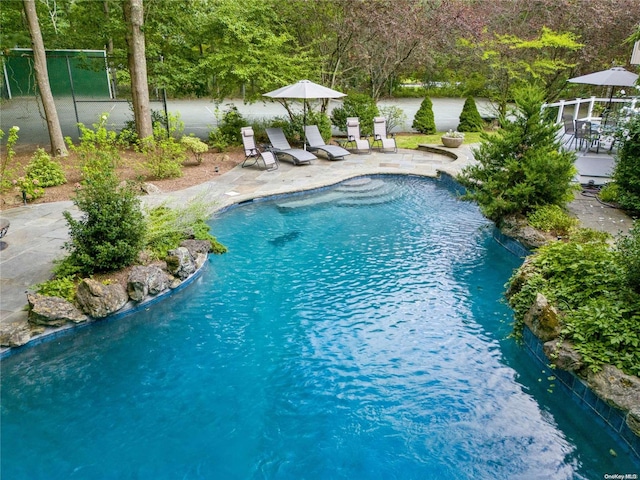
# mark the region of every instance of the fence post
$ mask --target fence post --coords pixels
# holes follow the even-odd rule
[[[70,64],[69,56],[67,54],[66,59],[71,92],[74,109],[75,116],[76,120],[76,126],[78,129],[79,136],[81,133],[79,126],[80,120],[79,122],[79,117],[76,100],[75,92],[74,88],[73,77]]]

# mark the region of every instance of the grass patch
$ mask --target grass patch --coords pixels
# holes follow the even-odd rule
[[[420,144],[441,145],[441,137],[445,132],[436,132],[438,133],[428,135],[422,134],[399,134],[395,136],[398,148],[411,149],[416,149]],[[480,143],[480,132],[465,132],[464,144],[473,144]]]

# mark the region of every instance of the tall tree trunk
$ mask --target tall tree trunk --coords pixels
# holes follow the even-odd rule
[[[50,86],[46,60],[46,55],[40,27],[36,11],[35,0],[23,0],[24,9],[32,42],[32,46],[34,58],[34,67],[38,89],[41,97],[45,114],[51,145],[51,152],[53,156],[64,156],[68,155],[57,112]]]
[[[127,26],[128,62],[131,76],[132,100],[137,134],[140,139],[152,138],[153,132],[150,109],[145,50],[145,39],[143,31],[143,0],[125,0],[124,7],[125,22]]]

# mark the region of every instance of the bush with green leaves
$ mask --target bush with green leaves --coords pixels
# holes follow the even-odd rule
[[[218,120],[217,127],[212,130],[209,135],[209,140],[211,144],[220,150],[224,150],[226,147],[234,145],[242,145],[241,128],[249,125],[235,105],[228,105],[228,108],[222,112],[216,108],[216,116]]]
[[[373,134],[373,118],[379,115],[379,109],[374,99],[369,95],[358,93],[351,93],[344,99],[342,107],[334,108],[331,114],[331,123],[341,131],[346,133],[346,120],[350,117],[358,117],[360,124],[360,134],[367,136]]]
[[[12,185],[12,181],[15,174],[12,161],[15,155],[15,145],[19,138],[18,133],[20,129],[18,126],[12,126],[9,130],[6,146],[6,154],[1,157],[0,164],[0,192],[9,189]],[[4,138],[4,131],[0,128],[0,139]]]
[[[175,178],[183,176],[182,166],[186,158],[186,146],[177,140],[172,135],[162,134],[164,127],[159,124],[155,124],[154,129],[154,139],[143,139],[141,150],[145,157],[144,164],[152,178],[162,179],[167,178]]]
[[[467,97],[464,104],[459,118],[460,122],[457,128],[458,131],[463,132],[480,132],[484,130],[484,121],[480,115],[474,97]]]
[[[172,208],[164,204],[146,211],[147,227],[145,241],[145,247],[152,252],[155,257],[161,259],[166,257],[168,251],[177,247],[183,239],[192,237],[196,239],[211,241],[213,253],[225,253],[227,249],[214,238],[209,232],[209,226],[205,221],[208,217],[209,207],[207,203],[200,199],[194,199],[182,207]]]
[[[609,203],[617,203],[620,195],[621,190],[617,183],[611,182],[603,186],[598,193],[598,197],[602,202]]]
[[[389,106],[381,107],[379,109],[380,115],[385,118],[386,122],[387,131],[390,132],[399,127],[402,128],[407,120],[407,116],[401,108],[394,105]]]
[[[289,118],[285,117],[278,117],[272,120],[269,124],[270,127],[275,127],[282,128],[286,138],[293,144],[297,144],[302,145],[304,136],[303,129],[303,125],[317,125],[321,135],[325,142],[329,143],[332,135],[331,122],[327,115],[321,112],[315,111],[306,111],[306,119],[302,112],[298,113],[291,113]]]
[[[58,276],[55,278],[36,285],[35,288],[36,293],[46,296],[50,296],[62,298],[72,303],[75,301],[77,287],[74,275],[68,276]]]
[[[119,181],[113,169],[107,169],[101,172],[95,172],[82,182],[82,188],[77,191],[73,202],[83,214],[79,219],[74,218],[70,212],[65,211],[64,216],[69,226],[70,239],[64,246],[70,253],[66,266],[74,266],[80,274],[86,275],[117,270],[132,264],[137,255],[143,247],[146,229],[146,223],[140,207],[140,202],[131,185],[120,186]]]
[[[481,146],[473,151],[477,163],[465,167],[457,179],[468,190],[467,198],[477,201],[483,214],[500,225],[504,217],[511,215],[526,215],[544,205],[556,205],[563,207],[573,199],[576,153],[562,149],[557,134],[557,127],[552,119],[544,117],[540,111],[545,96],[539,88],[525,87],[516,91],[515,100],[517,108],[510,117],[501,119],[502,129],[494,134],[481,133]]]
[[[425,97],[416,113],[412,124],[412,128],[423,134],[432,134],[436,132],[435,120],[433,110],[433,103],[429,97]]]
[[[640,221],[636,220],[633,225],[628,234],[618,238],[616,242],[616,252],[618,261],[623,268],[624,278],[628,286],[636,292],[640,294]]]
[[[564,209],[559,206],[554,204],[541,206],[527,216],[528,223],[535,228],[559,236],[566,236],[579,225],[578,219],[569,215]]]
[[[561,313],[562,328],[561,339],[571,341],[587,366],[596,372],[604,364],[612,364],[629,374],[640,375],[640,332],[637,327],[640,320],[640,296],[625,283],[623,260],[605,240],[595,240],[584,243],[572,240],[568,242],[552,242],[540,248],[511,278],[508,297],[509,303],[514,310],[516,335],[523,327],[523,317],[533,303],[537,293],[542,293]]]
[[[183,136],[179,142],[184,146],[186,150],[192,153],[198,164],[202,163],[203,154],[207,152],[209,148],[207,144],[203,142],[198,138],[192,135],[188,136]]]
[[[25,168],[25,177],[32,179],[37,179],[41,187],[50,187],[65,184],[67,181],[61,163],[55,160],[42,148],[38,148],[31,158],[29,163]]]
[[[622,136],[622,146],[619,150],[618,156],[614,171],[614,179],[619,188],[618,204],[624,209],[635,215],[640,215],[640,114],[635,114],[625,127],[625,131]]]

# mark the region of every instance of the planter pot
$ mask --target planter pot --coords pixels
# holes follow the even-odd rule
[[[464,138],[442,136],[441,139],[442,142],[445,147],[455,148],[460,146],[463,142]]]

